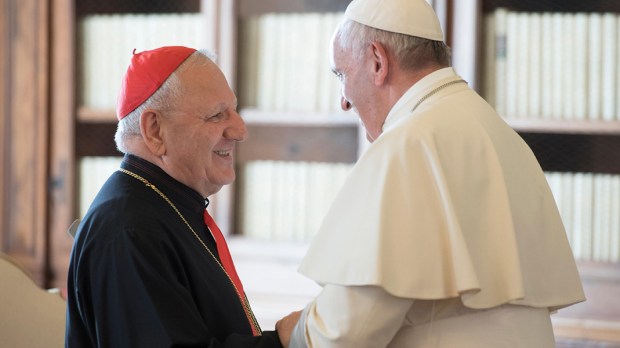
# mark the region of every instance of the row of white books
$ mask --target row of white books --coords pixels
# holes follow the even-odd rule
[[[546,176],[554,196],[561,216],[565,226],[570,244],[576,259],[609,262],[620,262],[620,175],[584,173],[569,173],[547,172]]]
[[[329,48],[331,37],[338,23],[342,18],[342,13],[305,13],[282,14],[270,13],[242,20],[239,37],[240,77],[238,84],[241,106],[274,111],[340,111],[339,82],[331,72],[329,60]],[[109,110],[115,108],[118,90],[134,49],[138,52],[166,45],[181,45],[200,48],[206,44],[205,17],[198,13],[184,14],[154,14],[92,15],[84,17],[80,22],[79,51],[80,105],[94,110]]]
[[[251,161],[242,168],[241,183],[242,197],[236,213],[241,222],[237,233],[256,239],[272,240],[305,241],[312,237],[317,230],[329,206],[353,165],[342,163],[295,162],[274,161]],[[79,163],[79,207],[80,217],[84,216],[97,193],[105,182],[120,166],[123,157],[83,157]]]
[[[337,192],[343,184],[353,165],[346,163],[293,162],[275,161],[252,161],[244,165],[239,176],[241,193],[236,212],[238,230],[234,233],[240,233],[250,238],[266,240],[306,241],[313,237]],[[546,176],[553,193],[576,259],[608,262],[620,262],[620,175],[603,174],[546,172]],[[119,168],[122,157],[83,157],[80,162],[80,182],[79,186],[80,214],[83,217],[97,192],[110,175]]]
[[[501,8],[485,16],[484,24],[483,95],[504,116],[514,118],[536,118],[566,120],[591,120],[620,121],[620,46],[619,42],[620,18],[617,13],[542,13],[516,12]]]
[[[241,105],[272,111],[319,111],[324,112],[340,110],[340,83],[331,71],[329,56],[331,37],[342,18],[342,13],[328,13],[278,14],[272,13],[249,17],[241,22],[240,42],[239,47],[240,70],[238,87]]]
[[[240,221],[240,233],[251,238],[269,240],[304,241],[311,239],[318,229],[332,201],[339,190],[353,165],[344,163],[297,162],[274,161],[253,161],[247,163],[243,169],[241,190],[242,194],[238,214]]]
[[[238,212],[241,219],[241,232],[248,237],[272,240],[288,240],[301,241],[311,239],[316,232],[332,200],[344,181],[352,165],[346,164],[264,161],[249,162],[243,171],[242,202],[242,210]],[[609,262],[620,262],[620,175],[584,173],[572,173],[546,172],[547,178],[566,229],[568,239],[576,259]]]
[[[79,75],[80,105],[97,110],[114,110],[117,102],[117,97],[123,77],[131,59],[133,50],[139,52],[163,46],[178,45],[199,48],[205,47],[206,41],[206,28],[204,16],[198,13],[186,13],[184,14],[136,14],[92,15],[84,17],[80,22],[78,44],[80,68]]]

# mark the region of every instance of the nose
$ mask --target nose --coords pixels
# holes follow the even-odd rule
[[[352,106],[350,102],[343,96],[341,98],[341,107],[343,111],[347,111],[351,109]]]
[[[226,138],[241,142],[246,140],[248,135],[247,129],[244,121],[240,115],[237,111],[232,111],[230,121],[231,121],[230,125],[226,128],[225,133]]]

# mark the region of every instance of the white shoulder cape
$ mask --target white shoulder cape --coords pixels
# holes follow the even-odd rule
[[[411,108],[421,96],[449,80],[460,79],[450,70],[443,69],[418,82],[395,106],[386,121],[383,133],[360,158],[333,203],[298,271],[321,284],[360,285],[378,285],[395,296],[419,299],[440,299],[460,296],[468,308],[487,308],[507,303],[549,308],[553,310],[584,300],[583,289],[558,211],[542,170],[528,146],[497,114],[489,105],[463,83],[448,86],[426,100],[411,114]]]

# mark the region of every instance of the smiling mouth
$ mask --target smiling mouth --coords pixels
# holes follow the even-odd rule
[[[221,150],[217,151],[213,151],[219,156],[224,157],[228,157],[232,155],[232,151],[230,150]]]

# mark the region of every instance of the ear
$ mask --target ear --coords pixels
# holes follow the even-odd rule
[[[166,150],[163,138],[162,116],[157,111],[147,110],[140,115],[140,130],[145,144],[152,154],[158,157],[164,155]]]
[[[389,69],[389,62],[387,53],[383,45],[377,42],[372,42],[369,47],[370,60],[372,65],[372,69],[373,81],[375,85],[379,86],[383,85],[386,81],[388,75]]]

